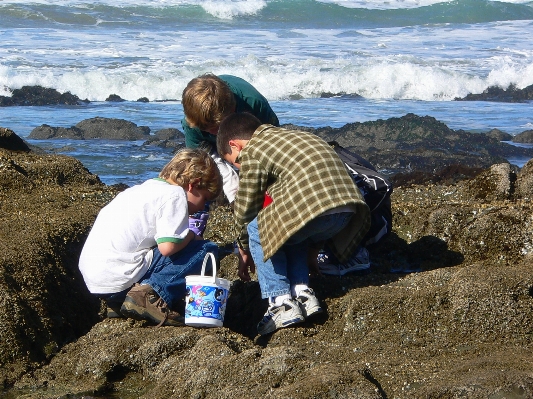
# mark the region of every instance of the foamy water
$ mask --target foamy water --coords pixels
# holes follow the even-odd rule
[[[520,89],[533,84],[533,2],[524,1],[458,0],[454,1],[416,0],[391,1],[365,0],[181,1],[177,0],[141,1],[0,1],[0,95],[10,95],[10,90],[27,85],[40,85],[75,94],[94,103],[76,110],[0,108],[1,125],[25,136],[34,128],[44,123],[54,126],[69,126],[89,117],[102,116],[123,118],[152,128],[179,127],[181,93],[189,80],[205,72],[237,75],[249,81],[273,103],[282,123],[294,123],[309,126],[341,126],[346,123],[400,116],[408,112],[433,116],[455,129],[482,131],[499,128],[515,135],[532,124],[530,104],[496,104],[453,102],[454,98],[481,92],[491,86],[507,87],[512,83]],[[358,94],[363,98],[319,98],[324,93]],[[123,104],[102,103],[111,93],[132,102]],[[140,97],[147,97],[152,103],[134,103]]]

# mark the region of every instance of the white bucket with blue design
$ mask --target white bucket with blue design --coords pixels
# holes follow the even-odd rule
[[[204,259],[201,272],[201,275],[194,275],[186,276],[186,287],[187,293],[185,307],[185,324],[194,327],[222,327],[224,318],[230,286],[230,281],[225,279],[216,277],[216,260],[213,253],[208,253]],[[211,259],[213,274],[212,276],[205,276],[205,270],[208,259]]]

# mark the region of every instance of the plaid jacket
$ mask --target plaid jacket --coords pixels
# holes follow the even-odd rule
[[[261,242],[266,260],[276,253],[285,242],[308,222],[330,209],[349,204],[356,213],[347,226],[327,244],[342,263],[346,261],[358,245],[370,226],[370,211],[341,160],[332,148],[323,140],[314,134],[275,127],[271,125],[260,125],[236,161],[241,164],[239,187],[234,205],[235,217],[239,246],[248,249],[248,239],[247,226],[257,215]],[[267,190],[274,202],[263,209],[264,194]]]

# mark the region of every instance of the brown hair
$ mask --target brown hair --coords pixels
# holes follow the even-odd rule
[[[192,127],[196,127],[202,130],[206,130],[220,125],[224,118],[235,111],[236,101],[233,93],[225,82],[218,77],[212,74],[205,74],[191,80],[183,91],[182,98],[182,103],[185,116],[187,123]]]
[[[183,148],[176,153],[170,162],[165,165],[159,175],[159,177],[173,182],[182,187],[194,183],[198,189],[206,189],[211,195],[211,200],[215,199],[220,193],[222,189],[222,179],[216,163],[206,151],[198,149]]]
[[[234,113],[225,118],[221,124],[217,136],[217,152],[222,156],[231,153],[231,149],[229,143],[230,140],[240,139],[245,140],[249,140],[255,131],[262,123],[257,117],[247,112],[243,112],[239,113]]]

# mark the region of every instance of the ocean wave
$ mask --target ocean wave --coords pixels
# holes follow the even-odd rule
[[[213,0],[206,1],[194,0],[161,0],[147,2],[143,0],[105,1],[79,1],[73,0],[53,1],[35,0],[30,2],[14,0],[0,1],[0,16],[3,28],[19,27],[24,24],[41,26],[60,25],[66,28],[80,26],[98,26],[103,24],[123,28],[165,28],[176,27],[185,28],[194,26],[202,30],[202,23],[207,27],[214,25],[248,27],[283,26],[288,28],[321,27],[370,27],[403,26],[437,23],[468,23],[528,19],[533,19],[533,2],[528,0],[395,0],[384,2],[380,0]]]
[[[306,69],[286,68],[277,69],[251,68],[249,64],[235,64],[220,69],[219,73],[228,73],[240,76],[249,81],[270,100],[277,100],[320,97],[324,93],[340,94],[356,94],[369,99],[390,99],[436,101],[450,101],[457,97],[463,97],[470,93],[480,93],[491,85],[506,88],[513,83],[520,89],[533,84],[533,66],[518,66],[502,62],[500,66],[496,66],[487,76],[483,77],[436,66],[422,65],[406,61],[400,62],[372,61],[366,65],[362,65],[352,68],[347,63],[332,70],[332,65],[319,63]],[[57,75],[35,71],[29,76],[24,74],[3,76],[0,68],[0,87],[9,85],[11,89],[19,88],[25,85],[38,85],[54,88],[61,92],[70,92],[83,99],[94,101],[103,101],[113,93],[126,100],[135,101],[143,96],[152,101],[180,100],[182,91],[189,80],[198,74],[192,71],[186,76],[176,74],[152,72],[125,72],[104,70],[84,72],[80,71]],[[9,95],[6,89],[2,95]]]

